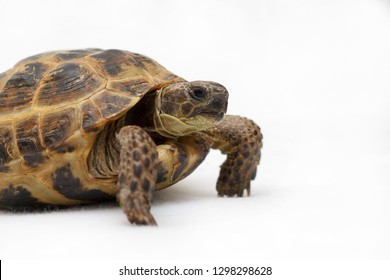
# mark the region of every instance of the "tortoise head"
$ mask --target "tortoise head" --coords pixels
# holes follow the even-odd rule
[[[228,97],[228,93],[225,87],[217,83],[205,81],[195,81],[193,82],[181,82],[169,85],[159,90],[157,96],[157,102],[155,118],[155,128],[160,135],[167,136],[173,136],[175,137],[187,135],[193,132],[205,130],[213,126],[223,118],[227,109]]]

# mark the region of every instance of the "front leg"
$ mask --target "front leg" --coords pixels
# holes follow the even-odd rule
[[[121,147],[120,151],[118,183],[118,191],[117,198],[130,223],[145,225],[156,225],[155,220],[150,212],[153,194],[154,190],[164,188],[173,184],[189,175],[204,159],[209,152],[210,140],[202,134],[185,137],[175,140],[169,140],[157,146],[149,135],[141,128],[137,126],[126,126],[121,129],[117,136]]]
[[[144,130],[137,126],[125,126],[119,132],[117,137],[121,146],[120,150],[118,184],[119,192],[118,190],[117,198],[130,223],[142,225],[157,225],[150,211],[153,193],[157,177],[157,172],[158,154],[156,145],[148,134]]]
[[[223,120],[214,127],[208,130],[207,133],[214,141],[212,148],[221,150],[222,153],[227,154],[227,158],[221,167],[220,174],[217,183],[218,196],[235,196],[233,195],[242,196],[246,189],[249,196],[250,192],[250,181],[254,179],[256,175],[257,166],[260,162],[260,158],[262,145],[262,135],[259,127],[252,121],[243,117],[226,115]]]

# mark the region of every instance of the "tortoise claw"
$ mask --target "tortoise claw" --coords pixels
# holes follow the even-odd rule
[[[142,225],[157,225],[156,221],[150,212],[150,204],[146,203],[135,197],[126,189],[122,189],[118,195],[118,199],[120,203],[124,213],[125,213],[129,222],[133,224]]]
[[[250,180],[246,183],[235,183],[233,184],[225,183],[218,181],[217,186],[217,188],[218,196],[222,197],[226,196],[231,197],[238,196],[236,197],[241,197],[245,194],[244,193],[246,189],[247,196],[250,196]]]
[[[128,212],[126,213],[128,220],[130,223],[140,225],[146,225],[157,226],[157,224],[154,218],[149,211],[145,211],[137,212],[137,214],[134,210],[130,212]]]

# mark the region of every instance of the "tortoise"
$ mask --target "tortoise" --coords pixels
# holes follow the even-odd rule
[[[181,180],[194,171],[205,158],[211,148],[218,149],[228,156],[221,167],[216,187],[219,196],[243,196],[245,190],[249,193],[251,180],[255,178],[262,145],[262,135],[259,127],[251,120],[239,116],[225,115],[228,101],[228,93],[225,87],[215,82],[203,81],[189,82],[167,70],[157,62],[143,55],[122,50],[83,49],[49,52],[30,57],[21,61],[8,71],[0,75],[0,208],[5,209],[26,211],[95,203],[117,199],[130,223],[145,225],[157,225],[150,211],[154,191],[167,187]]]

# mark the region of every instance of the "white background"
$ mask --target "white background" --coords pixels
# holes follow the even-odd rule
[[[255,259],[298,260],[390,259],[390,112],[390,2],[385,0],[305,1],[272,0],[266,1],[127,1],[74,1],[0,1],[0,72],[5,71],[22,58],[49,50],[92,47],[125,49],[145,54],[155,59],[175,73],[189,80],[213,80],[225,85],[230,93],[229,113],[244,115],[253,119],[261,126],[264,136],[263,157],[256,180],[252,184],[252,196],[241,198],[218,198],[214,187],[223,158],[217,151],[210,154],[202,166],[187,179],[168,189],[156,193],[152,211],[159,224],[157,228],[130,226],[119,208],[113,204],[39,214],[17,214],[0,211],[0,259],[30,259],[129,259],[133,260],[168,259],[217,261]]]

